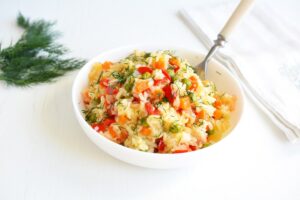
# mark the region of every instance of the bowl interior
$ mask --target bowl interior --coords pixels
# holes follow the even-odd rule
[[[171,168],[184,165],[182,159],[180,162],[180,157],[185,159],[186,164],[188,164],[190,155],[194,155],[205,150],[212,149],[216,144],[204,149],[198,151],[181,154],[157,154],[141,152],[136,150],[133,150],[115,143],[96,133],[88,124],[84,119],[82,111],[84,108],[81,96],[81,92],[88,84],[88,75],[94,62],[103,62],[109,60],[115,62],[127,56],[135,50],[153,51],[162,50],[174,50],[177,55],[188,60],[191,65],[195,65],[202,61],[204,56],[201,52],[194,50],[189,50],[184,48],[178,47],[151,45],[140,45],[138,46],[133,46],[121,48],[105,52],[96,57],[91,60],[81,69],[76,78],[73,85],[72,98],[75,114],[80,124],[83,128],[90,139],[102,149],[111,155],[119,159],[129,163],[146,167],[163,168]],[[231,127],[228,132],[232,131],[238,123],[243,111],[243,93],[238,83],[228,70],[216,61],[212,60],[209,64],[207,79],[212,80],[216,85],[219,91],[228,93],[237,96],[237,103],[235,111],[232,113],[231,122]],[[217,143],[220,143],[230,135],[230,134]]]

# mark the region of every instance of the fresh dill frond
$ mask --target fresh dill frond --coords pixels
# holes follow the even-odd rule
[[[17,21],[17,25],[24,29],[24,32],[19,40],[15,44],[3,49],[0,48],[0,79],[11,85],[24,86],[53,81],[53,79],[63,75],[68,72],[80,68],[86,61],[76,58],[65,58],[65,54],[69,51],[62,45],[55,42],[60,33],[52,30],[53,22],[49,22],[42,20],[31,21],[20,13],[18,14]]]
[[[125,75],[115,71],[113,73],[112,71],[112,75],[116,80],[117,78],[118,82],[123,84],[123,82],[124,84],[127,78]]]

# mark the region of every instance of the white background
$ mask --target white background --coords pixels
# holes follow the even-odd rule
[[[232,136],[233,142],[222,153],[204,161],[199,160],[199,165],[188,168],[172,170],[151,170],[128,165],[107,155],[90,142],[77,123],[72,111],[70,94],[72,82],[76,74],[74,72],[54,83],[25,88],[10,87],[0,82],[0,200],[23,199],[73,199],[200,199],[300,199],[300,145],[293,145],[287,142],[283,133],[271,123],[269,119],[246,98],[244,117]],[[37,1],[0,0],[0,39],[4,46],[16,40],[22,32],[15,25],[14,21],[18,11],[31,18],[42,18],[59,21],[55,28],[63,32],[63,37],[59,40],[73,51],[71,55],[88,59],[108,49],[130,44],[145,43],[165,43],[203,49],[200,43],[180,19],[177,13],[182,6],[205,5],[210,1],[187,0],[117,1],[58,1]],[[290,0],[274,2],[274,6],[291,7],[299,6],[299,2]]]

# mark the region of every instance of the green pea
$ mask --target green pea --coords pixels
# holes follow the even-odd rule
[[[147,72],[143,74],[142,75],[142,79],[147,79],[151,77],[151,73]]]
[[[167,71],[169,75],[173,78],[175,75],[175,73],[173,69],[168,69]]]

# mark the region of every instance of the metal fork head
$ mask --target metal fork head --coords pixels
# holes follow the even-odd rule
[[[219,34],[217,40],[214,41],[214,45],[211,48],[206,56],[202,62],[195,66],[195,70],[196,72],[199,76],[201,80],[205,80],[206,79],[206,75],[208,66],[208,63],[213,55],[215,54],[220,47],[223,47],[226,41],[224,37],[223,36]]]

